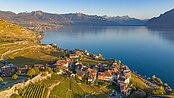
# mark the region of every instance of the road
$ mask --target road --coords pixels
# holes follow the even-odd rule
[[[110,98],[123,98],[121,94],[117,93],[117,95],[113,96],[108,97]]]
[[[27,78],[23,76],[19,76],[19,79],[17,81],[7,84],[3,86],[0,86],[0,88],[1,90],[12,86],[15,84],[22,82],[27,80]]]

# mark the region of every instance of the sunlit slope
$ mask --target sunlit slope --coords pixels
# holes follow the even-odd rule
[[[54,54],[59,54],[59,50],[49,45],[42,45],[39,43],[41,38],[41,34],[37,32],[32,31],[18,25],[13,24],[2,20],[0,20],[0,59],[3,60],[8,60],[13,63],[17,65],[31,64],[40,63],[48,63],[46,62],[58,59],[58,56]]]
[[[28,41],[36,43],[38,40],[40,34],[38,33],[36,33],[30,30],[24,28],[18,25],[13,24],[2,20],[0,20],[0,41],[3,42],[8,42],[23,41]]]

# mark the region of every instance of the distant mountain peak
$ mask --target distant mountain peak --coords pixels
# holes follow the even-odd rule
[[[132,18],[127,15],[121,17],[124,18]]]
[[[30,12],[33,14],[42,16],[44,13],[43,11],[39,10],[35,11]]]

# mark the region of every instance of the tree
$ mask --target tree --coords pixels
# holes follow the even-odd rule
[[[152,77],[153,82],[154,80],[155,82],[156,77],[154,74]]]
[[[166,83],[164,83],[163,85],[164,87],[168,87],[170,86]]]
[[[82,79],[83,79],[83,82],[87,84],[88,84],[88,78],[89,78],[88,74],[85,74]]]
[[[11,69],[10,72],[11,74],[15,74],[15,69]]]
[[[162,80],[154,75],[152,76],[152,80],[160,84],[160,85],[164,85],[163,84]]]
[[[126,65],[122,64],[121,68],[125,68],[123,67]]]
[[[60,72],[60,69],[59,68],[55,68],[54,71],[56,73]]]
[[[159,84],[163,85],[163,83],[161,79],[160,78],[156,78],[156,82],[160,83]]]
[[[9,97],[11,98],[22,98],[20,95],[14,94],[11,96]]]
[[[14,74],[12,77],[12,79],[16,80],[17,78],[18,80],[18,75]]]
[[[132,88],[132,91],[136,91],[137,89],[134,85],[130,88]]]
[[[52,69],[50,67],[46,67],[46,71],[50,73],[52,72]]]
[[[2,76],[1,78],[0,76],[0,82],[4,81],[3,80]]]
[[[101,60],[102,58],[102,54],[98,54],[98,56]]]
[[[32,67],[32,69],[28,70],[27,74],[29,77],[33,77],[35,75],[35,71]]]
[[[35,70],[35,75],[38,75],[40,72],[40,70],[36,67],[32,68]]]
[[[15,73],[18,75],[22,74],[21,73],[21,70],[19,70]]]
[[[118,63],[119,66],[121,64],[121,60],[118,60],[117,64]]]
[[[165,91],[163,87],[161,86],[157,88],[152,91],[152,94],[157,95],[161,95],[165,94]]]
[[[115,59],[112,61],[115,63],[117,63],[117,60]]]

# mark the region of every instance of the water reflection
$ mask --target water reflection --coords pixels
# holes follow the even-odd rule
[[[155,27],[157,28],[153,27],[154,28],[150,27],[147,27],[148,30],[152,32],[150,33],[153,34],[157,35],[157,34],[164,39],[168,40],[170,43],[174,44],[174,28],[159,28]]]

